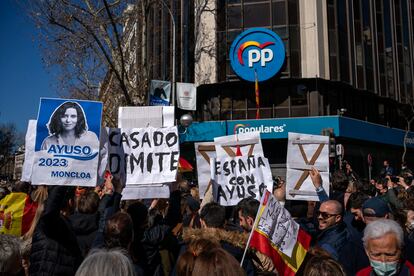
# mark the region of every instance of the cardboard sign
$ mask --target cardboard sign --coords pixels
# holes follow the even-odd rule
[[[215,198],[222,206],[234,206],[241,200],[244,198],[252,197],[260,200],[263,194],[266,189],[272,192],[273,186],[273,182],[269,163],[265,157],[258,155],[250,156],[219,158],[211,159],[211,178],[217,185]]]
[[[218,137],[214,139],[215,144],[216,148],[216,154],[218,158],[225,157],[236,157],[237,147],[240,149],[242,156],[261,155],[263,156],[263,150],[262,146],[259,132],[250,132],[246,133],[226,136]]]
[[[149,105],[152,106],[168,106],[170,103],[171,86],[171,82],[158,80],[152,80],[151,83],[149,94]]]
[[[51,99],[41,98],[36,130],[36,138],[32,176],[32,182],[36,184],[57,185],[88,186],[96,186],[99,154],[99,141],[102,107],[102,103],[91,101],[70,100],[62,99]]]
[[[292,253],[297,241],[299,226],[292,218],[290,214],[277,200],[270,192],[265,194],[265,199],[261,206],[257,223],[255,230],[267,237],[273,245],[277,247],[282,253],[292,258]]]
[[[197,166],[198,185],[200,198],[204,198],[205,193],[207,189],[210,184],[210,162],[211,158],[216,158],[215,144],[212,142],[205,142],[201,143],[194,143]]]
[[[36,137],[36,129],[37,121],[35,120],[29,120],[28,125],[28,126],[25,138],[25,157],[22,169],[22,172],[21,181],[31,182],[32,170],[34,158],[34,153]]]
[[[314,167],[319,170],[323,183],[323,187],[329,196],[329,136],[312,135],[295,133],[288,133],[287,165],[286,199],[293,200],[298,200],[319,201],[315,188],[310,178],[309,171]]]
[[[179,144],[177,127],[159,128],[147,127],[149,128],[139,128],[123,129],[113,128],[109,129],[108,141],[109,149],[108,161],[110,170],[113,175],[120,175],[122,180],[125,174],[127,185],[142,184],[166,183],[175,181],[177,172],[179,156]]]
[[[140,187],[133,186],[133,187],[129,186],[125,187],[122,192],[122,200],[146,199],[159,198],[169,198],[170,196],[170,187],[169,183],[163,183],[165,184],[160,184],[155,186],[153,185],[140,185]]]
[[[179,82],[175,85],[177,85],[176,90],[177,88],[177,104],[178,108],[185,110],[196,110],[196,87],[194,83],[181,83]]]

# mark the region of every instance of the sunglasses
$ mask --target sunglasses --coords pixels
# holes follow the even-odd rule
[[[331,217],[339,215],[340,214],[330,214],[326,212],[317,211],[317,217],[321,216],[324,220],[331,218]]]

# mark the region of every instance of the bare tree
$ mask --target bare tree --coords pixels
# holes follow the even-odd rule
[[[0,169],[4,166],[17,148],[18,146],[22,145],[23,141],[22,136],[21,134],[17,132],[15,125],[10,123],[11,124],[1,124],[0,127]]]
[[[194,17],[194,45],[192,45],[193,49],[195,66],[195,79],[197,84],[203,84],[215,82],[217,81],[216,70],[215,66],[217,65],[217,39],[216,34],[217,10],[216,1],[206,0],[194,0],[194,8],[195,12]]]
[[[146,63],[145,55],[139,65],[130,67],[137,60],[130,60],[130,50],[133,42],[134,49],[145,47],[145,43],[141,43],[141,39],[125,37],[124,32],[126,21],[133,22],[133,28],[137,28],[138,19],[145,22],[145,12],[150,4],[149,0],[140,1],[140,8],[130,5],[127,0],[104,0],[100,1],[86,0],[39,0],[28,3],[30,14],[38,27],[40,34],[40,44],[46,64],[57,70],[57,75],[64,92],[73,96],[89,99],[97,99],[101,83],[109,72],[113,75],[117,85],[117,89],[111,93],[120,93],[126,105],[143,105],[147,80]],[[138,73],[144,77],[137,77]]]

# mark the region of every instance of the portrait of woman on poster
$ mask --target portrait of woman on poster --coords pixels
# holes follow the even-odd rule
[[[41,148],[43,150],[48,149],[52,144],[65,145],[81,145],[79,146],[89,145],[95,142],[99,143],[99,140],[97,136],[94,132],[88,130],[85,114],[81,106],[75,102],[65,102],[58,107],[52,114],[47,125],[49,132],[49,136],[44,139]]]

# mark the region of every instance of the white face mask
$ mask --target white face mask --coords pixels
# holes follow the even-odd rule
[[[399,263],[398,261],[392,262],[382,262],[378,261],[370,260],[370,264],[373,269],[377,275],[386,276],[391,276],[396,274],[398,269]]]
[[[407,225],[407,229],[411,232],[412,231],[414,231],[414,221],[412,222]]]

